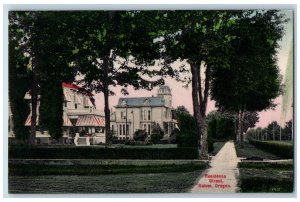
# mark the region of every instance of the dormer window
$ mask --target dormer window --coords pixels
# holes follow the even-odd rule
[[[149,105],[149,101],[150,102],[147,98],[146,100],[145,98],[144,105]]]
[[[127,103],[126,100],[122,100],[122,104],[124,107]]]

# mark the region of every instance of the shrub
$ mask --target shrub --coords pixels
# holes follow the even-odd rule
[[[169,141],[171,144],[175,144],[178,142],[176,141],[178,134],[179,136],[180,132],[178,128],[176,128],[171,132],[170,136]]]
[[[36,147],[38,146],[32,147],[26,146],[22,147],[12,146],[9,149],[9,158],[24,159],[198,159],[198,150],[195,148],[111,148],[89,147]]]
[[[159,143],[162,138],[163,138],[164,134],[164,133],[159,124],[157,123],[152,123],[151,130],[152,128],[151,132],[151,136],[150,141],[155,144]]]
[[[147,137],[148,133],[144,130],[138,129],[140,130],[135,131],[133,136],[135,141],[145,141],[145,140]]]
[[[276,155],[282,158],[293,158],[293,145],[283,143],[279,142],[263,141],[258,141],[250,139],[249,140],[250,144],[251,144],[258,148],[266,151]]]
[[[178,145],[178,147],[195,147],[199,146],[197,144],[198,141],[196,131],[196,123],[194,117],[188,114],[180,114],[177,119],[180,132],[179,133],[176,138],[176,141]]]

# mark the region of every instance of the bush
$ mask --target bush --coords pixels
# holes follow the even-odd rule
[[[276,155],[282,158],[288,158],[292,159],[293,157],[293,145],[283,143],[279,142],[263,141],[258,141],[250,139],[249,138],[249,143],[260,149],[261,149]]]
[[[88,147],[33,147],[25,146],[21,147],[17,146],[9,146],[9,158],[24,159],[198,159],[198,150],[195,148],[110,148]]]
[[[157,123],[152,123],[151,129],[152,128],[151,132],[151,136],[150,141],[155,144],[159,143],[162,138],[163,138],[164,134],[164,133],[159,124]]]
[[[145,141],[147,137],[148,133],[144,130],[138,129],[140,130],[135,131],[133,136],[135,141]]]
[[[196,122],[193,116],[192,116],[188,114],[180,114],[177,119],[180,132],[179,133],[176,138],[176,141],[178,145],[178,147],[193,147],[197,148],[198,144],[197,146],[198,141],[196,131]]]
[[[176,128],[171,132],[170,136],[169,141],[171,144],[175,144],[178,142],[176,141],[178,134],[179,136],[180,132],[178,128]]]

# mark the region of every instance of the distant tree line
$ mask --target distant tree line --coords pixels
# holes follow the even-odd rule
[[[269,124],[268,125],[267,127],[263,128],[259,127],[254,129],[250,129],[246,134],[247,138],[264,141],[291,141],[293,138],[293,129],[292,122],[291,120],[287,122],[286,122],[284,126],[283,127],[279,125],[277,121],[274,121]]]

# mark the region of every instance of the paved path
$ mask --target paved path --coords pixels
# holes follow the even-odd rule
[[[236,152],[233,141],[228,141],[217,154],[217,155],[213,157],[210,163],[211,167],[203,172],[200,177],[197,183],[190,191],[192,193],[233,193],[237,192],[238,174],[238,170],[237,165],[238,161],[239,161],[237,157]]]

